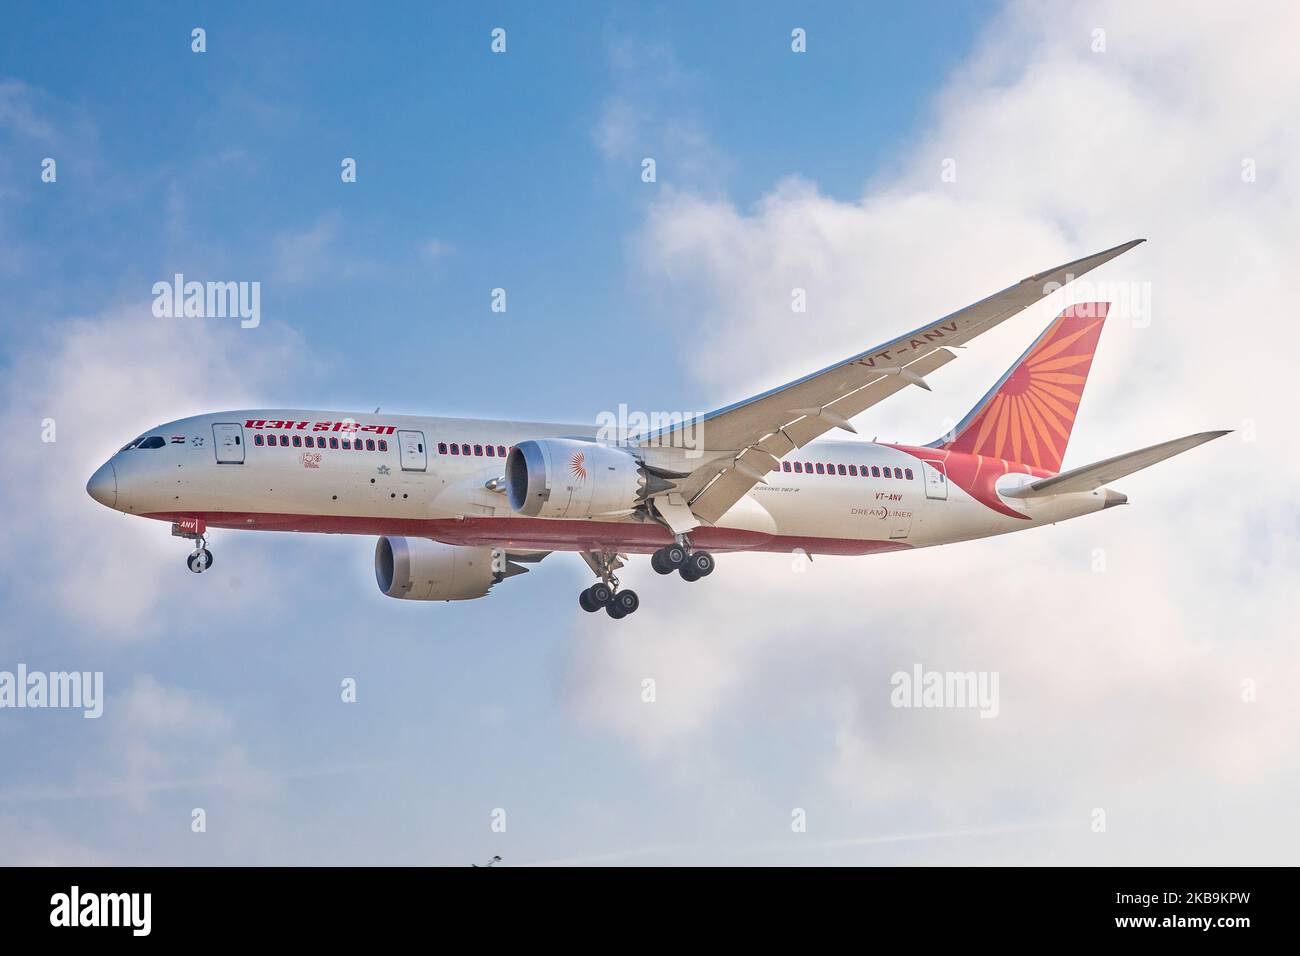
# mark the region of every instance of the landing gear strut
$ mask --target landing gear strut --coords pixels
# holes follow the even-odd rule
[[[602,552],[592,552],[586,556],[589,563],[602,579],[581,592],[579,598],[580,607],[586,612],[595,612],[603,608],[611,618],[620,619],[635,612],[639,607],[639,599],[635,592],[629,589],[620,590],[618,580],[613,572],[619,556]]]

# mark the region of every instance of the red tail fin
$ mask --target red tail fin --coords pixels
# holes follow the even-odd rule
[[[1072,306],[1060,314],[954,430],[952,439],[935,444],[944,449],[1004,459],[1059,472],[1107,311],[1109,303],[1083,303]]]

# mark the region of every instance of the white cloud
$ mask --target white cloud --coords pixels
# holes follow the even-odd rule
[[[282,231],[272,238],[270,261],[272,281],[289,285],[299,285],[325,279],[342,279],[373,278],[382,271],[382,264],[357,253],[358,239],[354,229],[346,224],[339,214],[324,214],[307,227]]]
[[[442,239],[434,238],[423,243],[419,250],[422,257],[429,262],[435,263],[454,253],[455,247]]]
[[[211,587],[183,590],[191,583],[182,563],[189,544],[169,536],[167,525],[110,512],[87,496],[83,486],[94,469],[131,438],[160,423],[219,408],[239,408],[258,404],[259,391],[308,359],[293,333],[269,327],[243,331],[230,319],[154,319],[148,302],[56,324],[40,350],[24,351],[6,371],[0,394],[4,415],[13,426],[0,473],[8,487],[23,489],[24,508],[9,512],[0,527],[0,564],[12,584],[48,606],[52,615],[78,624],[87,641],[127,640],[184,630],[158,608],[164,596],[194,602],[189,612],[222,605],[226,596]],[[242,570],[247,587],[256,590],[262,567],[257,549],[250,549]],[[56,442],[42,442],[43,420],[55,420]]]
[[[1300,62],[1292,53],[1300,12],[1282,4],[1246,17],[1212,5],[1181,6],[1177,15],[1110,2],[1044,14],[1037,4],[1012,4],[939,99],[936,124],[855,202],[835,201],[800,179],[779,183],[753,210],[685,191],[665,191],[648,216],[638,256],[670,298],[664,313],[690,316],[688,357],[707,402],[717,406],[807,372],[967,304],[1037,270],[1142,235],[1152,241],[1113,264],[1101,278],[1149,283],[1154,310],[1149,328],[1113,317],[1104,335],[1066,463],[1078,464],[1207,427],[1240,427],[1239,433],[1119,483],[1134,505],[1029,534],[869,559],[821,559],[799,576],[785,556],[729,556],[700,584],[628,573],[646,609],[618,625],[617,639],[575,643],[566,687],[575,712],[674,769],[714,759],[735,730],[776,740],[793,734],[815,758],[814,796],[871,813],[878,832],[1044,819],[1086,821],[1093,806],[1112,808],[1111,833],[1102,844],[1075,837],[1055,844],[1063,859],[1243,861],[1294,855],[1300,835],[1281,797],[1300,765],[1292,740],[1300,730],[1293,597],[1300,585],[1293,478],[1300,468],[1290,422],[1298,360],[1286,344],[1292,264],[1300,258],[1300,181],[1289,175],[1300,147]],[[973,403],[1059,307],[1059,300],[1006,323],[932,378],[934,394],[912,390],[859,419],[859,431],[887,439],[930,441]],[[894,710],[888,704],[889,674],[918,662],[931,669],[988,669],[1001,673],[1002,715]],[[990,859],[988,843],[936,845],[929,860]],[[809,313],[790,312],[791,288],[807,289]],[[641,703],[639,681],[656,678],[658,703]],[[1259,681],[1259,703],[1242,703],[1242,680]],[[1095,26],[1107,29],[1107,53],[1090,51]],[[1241,181],[1242,158],[1258,162],[1259,181]],[[956,159],[957,182],[940,181],[941,161]],[[1104,549],[1108,571],[1090,570],[1096,549]]]
[[[716,188],[731,168],[731,159],[712,142],[696,113],[694,101],[700,87],[696,77],[683,67],[669,47],[628,37],[616,37],[606,45],[614,80],[591,131],[591,138],[618,176],[629,182],[639,182],[644,158],[655,159],[657,187]]]

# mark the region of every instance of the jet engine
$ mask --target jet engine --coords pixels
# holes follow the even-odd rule
[[[504,552],[488,547],[453,546],[422,538],[384,536],[378,539],[375,554],[376,579],[381,592],[390,597],[412,600],[441,601],[466,600],[484,596],[494,584],[506,577],[524,570],[508,561]]]
[[[505,471],[509,504],[514,511],[527,517],[570,518],[618,517],[629,514],[660,486],[667,486],[667,482],[646,472],[640,462],[626,450],[596,443],[569,439],[524,440],[516,444],[508,456]]]

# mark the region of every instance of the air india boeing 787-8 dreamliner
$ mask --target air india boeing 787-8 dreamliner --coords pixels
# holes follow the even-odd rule
[[[277,409],[227,411],[186,418],[153,428],[112,456],[88,481],[88,494],[111,509],[172,523],[172,533],[196,542],[187,564],[197,574],[213,566],[205,535],[209,528],[376,535],[375,568],[379,589],[390,597],[427,601],[475,599],[553,551],[577,551],[599,579],[578,598],[582,609],[619,619],[638,610],[639,600],[616,576],[632,554],[649,554],[653,570],[695,582],[714,571],[714,553],[748,551],[865,555],[964,541],[1060,522],[1127,502],[1105,484],[1222,435],[1224,430],[1198,433],[1066,471],[1059,471],[1109,305],[1085,302],[1065,309],[949,435],[923,446],[822,438],[835,428],[855,432],[851,419],[891,395],[913,386],[928,389],[927,377],[957,356],[953,350],[1142,241],[1137,240],[1034,275],[971,306],[810,375],[697,418],[632,432],[574,425]]]

